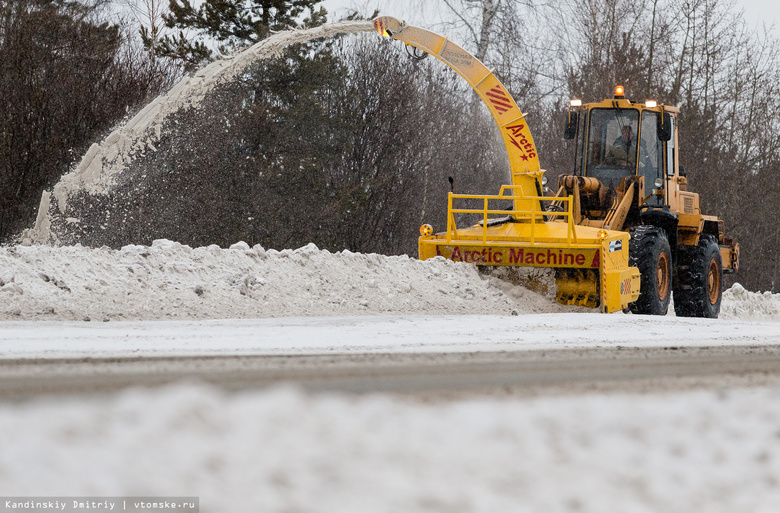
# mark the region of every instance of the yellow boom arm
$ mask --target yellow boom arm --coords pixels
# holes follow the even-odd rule
[[[514,195],[533,197],[538,195],[537,183],[542,173],[532,136],[522,113],[512,97],[494,74],[478,59],[458,45],[440,35],[419,27],[407,25],[394,18],[385,16],[374,19],[374,26],[381,35],[398,40],[432,55],[446,64],[466,80],[483,100],[500,129],[508,154]],[[517,210],[531,210],[531,200],[516,200]]]

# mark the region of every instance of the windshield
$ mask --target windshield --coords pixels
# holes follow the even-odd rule
[[[590,113],[589,131],[586,150],[585,175],[599,179],[604,185],[618,187],[621,179],[635,174],[637,158],[637,141],[639,112],[635,109],[593,109]]]

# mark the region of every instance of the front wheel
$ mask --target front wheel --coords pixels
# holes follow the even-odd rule
[[[631,239],[629,243],[629,261],[630,265],[638,268],[640,272],[640,294],[636,302],[629,305],[631,312],[635,314],[666,315],[668,310],[671,297],[671,250],[666,233],[662,229],[651,226],[642,225],[631,230]]]
[[[722,296],[722,260],[717,239],[711,235],[705,234],[700,237],[697,247],[681,248],[679,262],[677,270],[677,282],[674,288],[674,304],[676,315],[682,317],[694,317],[717,318],[719,314]]]

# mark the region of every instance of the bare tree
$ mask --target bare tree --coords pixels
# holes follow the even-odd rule
[[[165,24],[164,18],[169,12],[167,0],[123,0],[123,2],[131,13],[139,32],[142,41],[148,55],[148,61],[152,67],[156,66],[157,60],[157,51],[161,41],[167,32]]]
[[[555,68],[552,62],[555,56],[547,50],[547,34],[540,28],[544,19],[532,0],[441,0],[450,16],[451,21],[441,22],[439,28],[458,35],[466,48],[473,52],[475,56],[493,70],[519,103],[525,109],[540,102],[549,94],[554,74],[549,73]]]

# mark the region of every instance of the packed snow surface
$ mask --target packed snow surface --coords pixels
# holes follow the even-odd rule
[[[530,398],[488,398],[434,403],[388,396],[308,395],[289,388],[229,394],[210,387],[183,385],[154,390],[129,390],[105,398],[41,400],[26,404],[0,404],[0,495],[198,496],[203,513],[305,512],[309,513],[470,512],[610,512],[780,512],[780,441],[780,388],[740,389],[643,396],[625,395]]]
[[[503,352],[564,349],[745,346],[780,345],[780,324],[771,322],[737,321],[714,322],[706,319],[643,316],[607,315],[595,313],[557,313],[525,315],[395,315],[336,317],[310,317],[192,321],[126,321],[103,323],[48,321],[8,321],[0,323],[0,358],[34,358],[38,359],[258,355],[300,355],[323,354]]]

